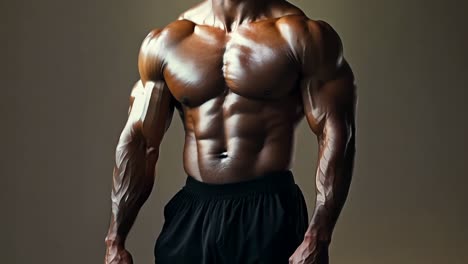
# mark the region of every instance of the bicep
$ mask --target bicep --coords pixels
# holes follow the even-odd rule
[[[348,137],[354,126],[355,112],[357,101],[356,87],[353,72],[344,59],[342,65],[338,68],[330,79],[325,81],[315,77],[306,78],[301,85],[301,89],[305,116],[311,129],[319,137],[326,135],[326,131],[335,135],[338,133],[343,134]]]
[[[132,92],[128,118],[126,125],[122,134],[128,137],[135,138],[139,137],[145,140],[147,145],[153,147],[159,147],[164,134],[168,128],[172,118],[174,108],[173,99],[167,87],[164,82],[160,81],[155,82],[151,81],[147,81],[144,87],[141,82],[135,86]]]
[[[348,144],[353,143],[351,139],[355,136],[354,131],[355,124],[354,123],[354,117],[351,112],[345,111],[333,111],[328,113],[327,117],[324,123],[323,130],[321,134],[319,142],[320,146],[320,150],[324,152],[322,155],[326,156],[330,162],[336,159],[338,161],[343,160],[347,151],[348,147],[355,147]]]

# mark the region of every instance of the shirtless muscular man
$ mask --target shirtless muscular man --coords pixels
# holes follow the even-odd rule
[[[184,125],[185,137],[183,164],[187,176],[186,183],[164,207],[164,225],[155,243],[154,252],[156,264],[181,263],[259,264],[291,263],[328,264],[328,249],[334,227],[347,196],[352,176],[355,152],[355,115],[357,96],[352,70],[343,57],[341,40],[329,23],[308,19],[301,10],[284,0],[206,0],[181,15],[179,19],[163,28],[152,30],[142,43],[138,63],[140,78],[131,93],[128,119],[119,139],[116,149],[112,194],[112,216],[106,240],[105,264],[131,264],[133,259],[125,247],[126,237],[140,209],[152,190],[161,141],[172,120],[174,109],[178,112]],[[310,221],[302,192],[294,181],[291,169],[294,146],[294,131],[304,116],[318,141],[319,156],[316,174],[316,199],[314,212]]]

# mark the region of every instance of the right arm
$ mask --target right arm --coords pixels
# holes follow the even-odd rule
[[[144,39],[139,56],[139,70],[141,80],[136,83],[131,92],[128,119],[121,133],[115,152],[115,165],[113,171],[113,182],[111,194],[112,210],[111,219],[106,240],[106,251],[105,264],[127,264],[132,263],[131,255],[125,250],[125,240],[135,220],[140,209],[151,193],[154,184],[155,168],[159,155],[159,147],[165,133],[171,121],[174,109],[174,101],[162,77],[162,60],[157,56],[161,51],[158,46],[158,38],[160,31],[154,30]]]

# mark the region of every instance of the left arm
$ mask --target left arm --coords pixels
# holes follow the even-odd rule
[[[333,230],[346,199],[350,185],[354,166],[356,130],[355,125],[355,113],[357,102],[356,87],[354,81],[354,76],[350,67],[343,57],[341,42],[335,31],[325,22],[311,22],[309,24],[310,38],[305,45],[303,51],[303,78],[301,84],[301,90],[305,116],[310,128],[317,135],[319,150],[319,157],[316,174],[316,203],[310,224],[304,237],[304,241],[290,259],[290,263],[328,264],[328,246],[331,240]]]
[[[321,110],[314,111],[311,104],[314,100],[308,91],[314,87],[304,87],[304,91],[306,95],[303,99],[310,104],[305,106],[306,116],[309,125],[316,135],[318,140],[318,148],[319,154],[316,175],[316,200],[315,209],[305,237],[314,237],[322,242],[330,243],[333,230],[342,208],[346,200],[352,177],[355,153],[355,115],[356,97],[352,73],[348,65],[344,64],[339,70],[335,79],[327,81],[314,89],[321,89],[323,93],[331,93],[338,92],[338,94],[326,94],[325,97],[330,97]],[[318,119],[315,117],[317,112],[322,113]]]

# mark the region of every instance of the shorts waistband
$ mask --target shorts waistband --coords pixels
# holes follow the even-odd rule
[[[255,193],[273,193],[291,189],[295,184],[293,173],[289,170],[284,170],[280,171],[275,171],[267,173],[257,178],[245,181],[221,184],[217,184],[201,182],[189,175],[187,176],[186,183],[183,189],[199,197],[213,197],[236,196],[240,196]]]

